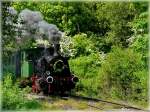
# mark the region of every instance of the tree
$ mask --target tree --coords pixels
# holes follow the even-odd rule
[[[126,41],[130,36],[133,32],[131,31],[131,27],[127,24],[132,21],[135,15],[135,7],[134,9],[133,3],[131,3],[125,2],[127,3],[121,2],[113,2],[107,3],[103,2],[102,4],[97,4],[97,11],[96,9],[97,16],[96,16],[99,22],[99,25],[103,25],[105,29],[104,32],[104,36],[107,43],[112,43],[112,45],[121,45],[125,47],[129,46],[128,45],[128,43]]]
[[[15,40],[16,33],[17,33],[15,29],[16,29],[16,27],[14,23],[16,23],[17,19],[17,12],[11,7],[11,3],[9,2],[2,2],[2,29],[3,27],[2,32],[2,42],[3,54],[3,58],[4,62],[6,58],[7,59],[10,56],[12,52],[16,50],[15,48],[17,47],[16,42],[16,38]]]
[[[95,17],[95,10],[94,8],[96,3],[91,3],[93,4],[86,2],[15,2],[12,4],[14,8],[15,7],[16,10],[20,11],[26,8],[28,8],[32,10],[36,10],[41,12],[43,15],[45,20],[49,22],[50,23],[57,25],[57,26],[68,34],[71,35],[73,35],[77,33],[82,32],[86,33],[87,31],[91,31],[97,33],[99,33],[97,22],[97,20]]]
[[[149,69],[148,68],[148,50],[149,46],[148,41],[149,43],[148,34],[148,8],[147,4],[143,4],[139,5],[138,3],[134,5],[140,10],[140,11],[139,15],[135,17],[133,21],[130,23],[133,33],[133,34],[129,40],[130,46],[128,46],[134,50],[134,51],[139,53],[142,54],[142,60],[145,64],[145,68]]]

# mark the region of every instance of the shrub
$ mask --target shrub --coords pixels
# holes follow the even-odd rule
[[[99,77],[101,81],[101,87],[105,95],[123,99],[134,99],[134,100],[146,99],[147,97],[146,92],[147,94],[147,82],[148,76],[147,71],[144,67],[144,63],[142,62],[142,58],[141,54],[139,54],[132,51],[134,50],[128,49],[122,49],[117,47],[113,47],[112,51],[108,54],[104,63],[102,63],[102,67],[100,73],[99,73],[101,77]]]
[[[37,109],[41,106],[40,105],[37,101],[33,100],[29,100],[24,96],[27,94],[28,88],[23,89],[22,91],[21,87],[20,89],[17,84],[13,84],[12,78],[11,74],[7,75],[6,75],[4,79],[2,89],[2,93],[3,97],[2,98],[2,109],[6,110],[25,109]]]
[[[99,78],[97,78],[99,69],[101,65],[101,61],[102,61],[100,56],[102,56],[98,53],[92,53],[91,55],[87,56],[81,56],[74,59],[72,59],[68,62],[70,63],[70,67],[72,71],[73,72],[78,76],[80,81],[79,82],[76,87],[76,91],[80,92],[81,94],[82,95],[94,97],[95,96],[99,93],[97,93],[98,88],[97,88],[99,83],[98,82],[100,81],[96,80]]]
[[[82,33],[80,34],[78,34],[73,37],[74,48],[76,49],[76,55],[74,56],[86,56],[96,51],[96,47],[95,49],[94,45],[90,39],[88,39],[86,34]]]
[[[74,57],[76,53],[76,49],[74,47],[73,39],[71,37],[64,35],[60,42],[60,47],[61,55],[62,55],[66,57]]]
[[[148,45],[149,39],[148,34],[143,34],[145,35],[140,35],[136,36],[136,37],[134,41],[130,46],[134,51],[139,53],[142,54],[142,61],[144,61],[146,66],[144,67],[149,67],[146,65],[148,65],[147,61],[148,63],[148,53],[149,43]]]

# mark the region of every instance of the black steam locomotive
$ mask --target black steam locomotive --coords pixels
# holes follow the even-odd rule
[[[60,45],[58,44],[56,44],[52,46],[47,48],[43,47],[41,47],[29,49],[24,50],[19,53],[18,58],[20,58],[21,62],[17,64],[18,68],[20,67],[20,71],[19,72],[17,68],[16,70],[16,74],[21,74],[22,76],[20,77],[26,77],[27,80],[23,80],[20,85],[22,86],[20,87],[25,87],[26,84],[27,86],[27,82],[31,82],[30,84],[32,87],[32,92],[33,92],[37,93],[42,92],[45,94],[51,94],[58,93],[63,94],[66,92],[70,91],[70,90],[75,88],[76,81],[77,83],[79,79],[71,73],[68,62],[68,59],[70,58],[62,56],[60,52],[59,53]]]

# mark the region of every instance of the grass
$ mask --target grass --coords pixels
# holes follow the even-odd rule
[[[77,101],[73,99],[67,99],[69,100],[62,99],[58,97],[50,97],[51,100],[47,99],[46,99],[42,101],[41,102],[42,108],[40,109],[45,110],[45,109],[48,110],[84,110],[88,108],[87,102],[83,101]]]
[[[59,97],[50,97],[47,99],[45,99],[41,101],[40,100],[41,108],[39,109],[44,110],[79,110],[90,111],[111,110],[118,109],[122,109],[122,107],[114,104],[110,104],[102,102],[95,102],[75,99],[71,98],[67,99],[62,99]],[[95,107],[92,107],[93,106]],[[98,108],[100,109],[97,109]]]

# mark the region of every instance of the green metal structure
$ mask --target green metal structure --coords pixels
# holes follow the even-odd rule
[[[21,53],[21,77],[27,77],[31,75],[33,70],[31,63],[26,59],[27,52],[23,51]]]
[[[43,47],[39,48],[41,47],[37,48],[32,48],[26,49],[22,49],[16,52],[14,52],[10,60],[9,59],[7,63],[4,64],[7,66],[7,67],[3,66],[3,68],[7,73],[7,71],[11,71],[11,73],[15,74],[16,77],[28,77],[32,76],[35,71],[34,70],[34,66],[33,62],[34,64],[33,59],[34,61],[40,57],[41,57],[41,55],[43,52],[44,48]],[[8,66],[9,66],[11,67],[8,68]]]
[[[28,52],[26,51],[21,51],[21,77],[28,77],[32,75],[33,73],[33,66],[32,62],[31,62],[28,60],[27,59]]]

